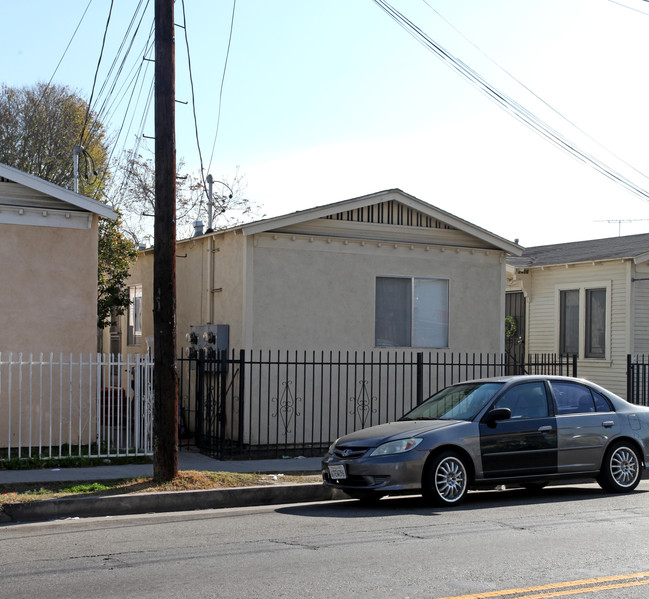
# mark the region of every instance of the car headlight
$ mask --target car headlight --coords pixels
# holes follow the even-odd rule
[[[329,447],[327,451],[328,454],[333,454],[334,449],[336,444],[339,440],[340,439],[336,439]]]
[[[393,441],[382,444],[371,452],[369,456],[374,456],[389,455],[407,452],[411,450],[421,443],[422,438],[415,438],[411,438]]]

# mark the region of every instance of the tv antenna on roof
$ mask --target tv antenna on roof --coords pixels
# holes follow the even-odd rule
[[[617,223],[618,225],[618,236],[621,236],[621,223],[629,223],[645,221],[649,221],[649,219],[606,219],[604,220],[599,220],[594,222],[598,222]]]

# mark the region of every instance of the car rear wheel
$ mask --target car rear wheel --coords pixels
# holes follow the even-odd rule
[[[613,493],[623,493],[632,491],[638,486],[641,476],[641,463],[636,449],[627,443],[618,443],[611,446],[606,452],[601,470],[597,480],[600,485],[605,491]]]
[[[427,465],[423,481],[422,493],[426,501],[438,506],[446,506],[459,505],[464,499],[469,487],[468,471],[463,458],[454,451],[445,451],[433,458]]]

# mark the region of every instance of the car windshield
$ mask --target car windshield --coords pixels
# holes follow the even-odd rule
[[[457,385],[446,388],[432,396],[403,416],[400,420],[432,420],[439,419],[472,420],[501,387],[503,383],[492,382],[484,383],[477,382]]]

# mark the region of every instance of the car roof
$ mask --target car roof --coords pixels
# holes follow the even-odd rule
[[[453,384],[456,385],[467,383],[490,382],[500,382],[504,383],[515,382],[536,381],[537,380],[550,381],[554,380],[558,381],[573,382],[585,384],[594,384],[587,380],[582,378],[557,375],[533,374],[535,375],[507,375],[474,379],[464,381]]]

